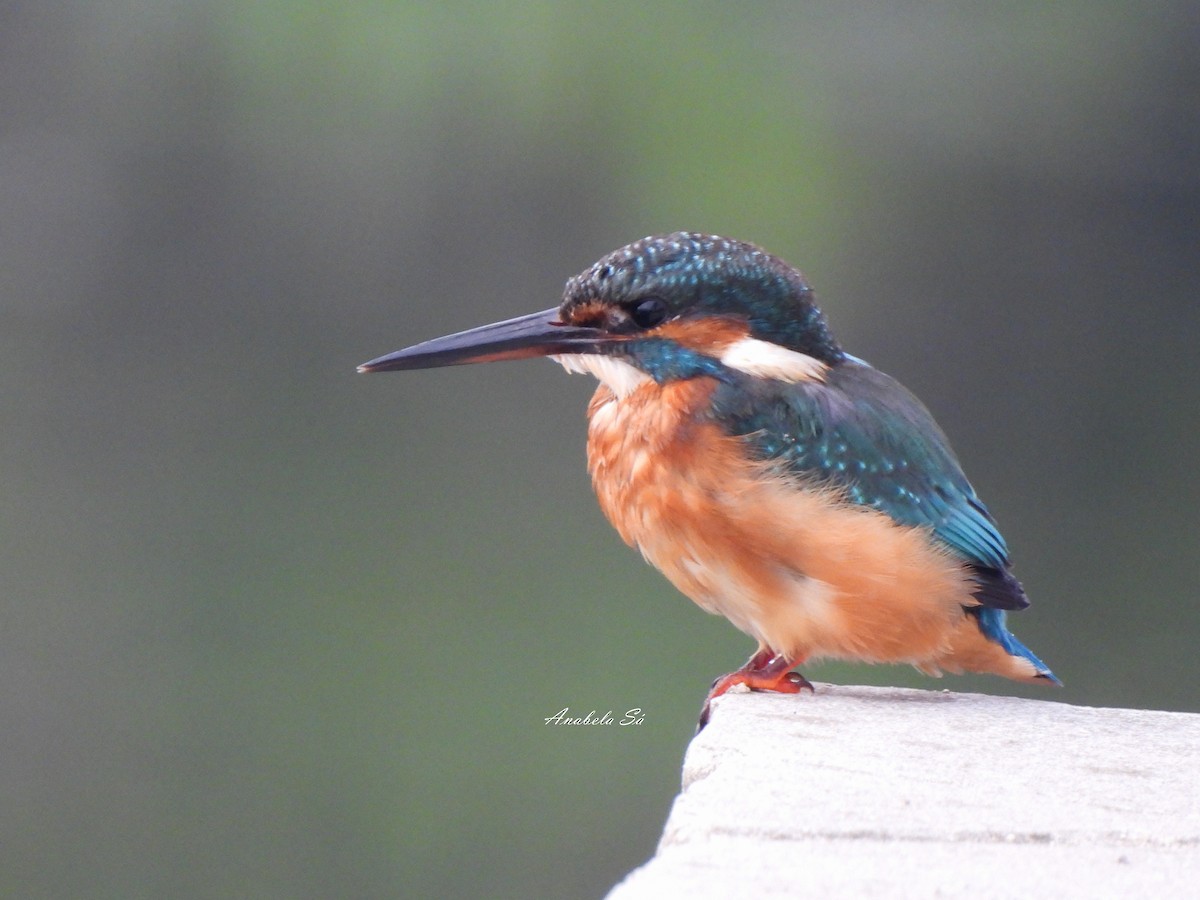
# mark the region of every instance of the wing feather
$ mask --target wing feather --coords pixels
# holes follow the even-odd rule
[[[933,536],[970,566],[979,588],[974,594],[983,605],[1016,610],[1029,605],[1020,584],[1009,572],[1009,551],[994,520],[966,478],[945,436],[920,401],[892,378],[853,358],[832,368],[824,381],[787,382],[748,378],[722,385],[714,396],[714,415],[727,432],[745,437],[760,458],[775,461],[789,474],[814,482],[837,486],[851,502],[882,511],[901,524],[929,528]]]

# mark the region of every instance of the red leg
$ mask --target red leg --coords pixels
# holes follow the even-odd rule
[[[805,689],[814,691],[812,684],[799,673],[791,671],[794,666],[800,664],[804,659],[794,659],[775,653],[768,648],[761,648],[739,669],[715,680],[704,703],[698,726],[698,731],[707,724],[711,714],[711,701],[736,685],[745,684],[752,690],[786,693],[798,693]]]

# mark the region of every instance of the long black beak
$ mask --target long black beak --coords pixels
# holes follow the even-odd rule
[[[559,321],[557,307],[544,311],[476,328],[424,342],[377,358],[358,367],[359,372],[372,372],[429,368],[561,354],[596,352],[597,347],[612,340],[609,335],[598,329],[568,325]]]

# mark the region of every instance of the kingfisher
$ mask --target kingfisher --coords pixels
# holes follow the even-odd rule
[[[643,238],[611,253],[568,281],[558,307],[416,344],[359,366],[362,373],[543,357],[600,380],[588,408],[588,468],[602,511],[623,538],[703,610],[722,615],[758,643],[742,667],[715,680],[702,708],[700,728],[708,721],[713,700],[738,684],[757,691],[796,693],[814,688],[795,668],[818,658],[910,664],[925,673],[990,673],[1025,682],[1060,684],[1049,668],[1007,629],[1006,614],[1030,605],[995,521],[965,476],[945,435],[920,401],[897,381],[840,348],[802,272],[754,244],[701,233],[680,232]]]

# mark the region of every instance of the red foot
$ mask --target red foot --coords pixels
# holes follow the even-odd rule
[[[735,685],[744,684],[752,690],[786,693],[798,693],[803,690],[814,691],[812,684],[799,673],[790,670],[803,659],[791,659],[781,654],[774,654],[770,649],[759,649],[741,668],[714,681],[703,706],[698,725],[697,732],[709,722],[712,700],[726,692]]]

